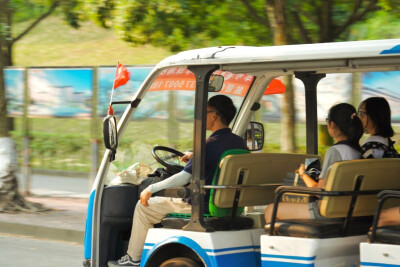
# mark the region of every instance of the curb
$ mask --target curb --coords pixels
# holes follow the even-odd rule
[[[23,235],[33,237],[60,241],[77,243],[83,245],[84,241],[84,231],[80,231],[68,229],[63,229],[43,226],[24,224],[18,223],[0,222],[0,232],[2,233]]]

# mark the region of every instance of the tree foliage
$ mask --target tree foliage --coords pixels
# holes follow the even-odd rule
[[[376,12],[374,16],[361,23],[356,23],[351,29],[349,33],[349,40],[366,40],[383,39],[387,39],[400,38],[400,13],[398,10],[394,12],[389,12],[385,10],[381,10]]]
[[[305,0],[301,1],[291,0],[257,0],[253,1],[247,0],[240,0],[246,7],[253,20],[272,29],[276,29],[277,25],[283,24],[284,32],[287,43],[307,43],[345,41],[349,39],[350,31],[353,25],[357,23],[368,21],[384,14],[391,14],[399,18],[399,7],[397,1],[391,0],[325,0],[321,1],[313,0]]]
[[[75,0],[87,17],[94,20],[103,27],[114,28],[123,39],[134,44],[150,44],[167,47],[174,51],[213,45],[257,45],[307,43],[340,41],[349,40],[352,26],[385,13],[393,14],[400,12],[395,0],[305,0],[301,1],[293,0],[226,0],[214,1],[178,0],[174,1],[166,0]],[[277,31],[282,35],[277,39]]]
[[[14,44],[25,36],[41,22],[47,17],[55,12],[57,8],[61,11],[58,12],[63,15],[67,23],[73,27],[77,28],[79,25],[79,21],[84,18],[80,16],[78,1],[74,0],[0,0],[0,32],[2,33],[0,36],[2,38],[1,55],[3,58],[5,66],[12,66],[12,48]],[[23,21],[28,21],[27,26],[17,33],[13,28],[13,23]]]
[[[205,46],[220,45],[245,44],[249,45],[262,44],[266,45],[271,43],[270,30],[265,27],[261,27],[249,18],[244,6],[233,0],[216,1],[206,0],[202,1],[190,0],[179,0],[175,1],[163,0],[151,0],[95,1],[83,1],[84,8],[89,14],[89,18],[97,21],[99,25],[114,28],[124,40],[137,44],[150,44],[169,47],[171,51],[178,51]]]

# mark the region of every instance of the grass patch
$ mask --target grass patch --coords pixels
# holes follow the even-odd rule
[[[129,43],[125,42],[118,38],[113,30],[101,28],[90,21],[84,22],[79,29],[75,29],[69,26],[60,18],[56,16],[51,16],[41,22],[27,35],[15,44],[13,57],[14,65],[19,66],[87,66],[116,65],[118,60],[127,65],[150,64],[155,64],[172,54],[169,50],[148,45],[136,47]],[[17,23],[13,28],[15,35],[23,30],[31,21]]]

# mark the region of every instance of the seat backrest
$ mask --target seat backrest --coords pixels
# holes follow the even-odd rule
[[[387,158],[385,159],[365,159],[337,162],[332,165],[328,173],[325,187],[325,191],[351,191],[355,189],[357,183],[357,179],[361,179],[359,191],[369,190],[400,189],[400,159]],[[351,196],[329,197],[324,196],[320,202],[320,215],[331,218],[346,217],[348,212],[351,200]],[[375,194],[358,196],[354,207],[353,216],[369,216],[374,214],[377,204],[377,198]]]
[[[250,153],[252,154],[229,155],[223,158],[220,164],[219,176],[216,185],[237,185],[241,172],[243,176],[242,185],[275,184],[280,185],[288,172],[292,172],[299,167],[300,164],[305,162],[305,158],[314,158],[319,156],[308,154],[278,153]],[[264,189],[248,188],[241,190],[238,207],[261,205],[265,205],[273,202],[275,186]],[[225,208],[231,207],[234,201],[235,193],[235,189],[214,190],[212,195],[215,206]]]
[[[210,194],[209,200],[209,204],[208,206],[210,215],[216,217],[220,217],[231,216],[234,210],[230,207],[219,207],[215,205],[214,200],[214,189],[211,189]],[[226,151],[221,155],[221,157],[219,163],[215,171],[212,183],[212,185],[216,185],[218,181],[220,174],[223,159],[228,156],[230,156],[242,154],[250,154],[250,151],[241,149],[231,149]],[[240,208],[236,210],[236,215],[240,215],[243,212],[244,208]]]

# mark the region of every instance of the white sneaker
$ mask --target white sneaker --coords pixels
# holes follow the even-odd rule
[[[129,266],[140,266],[140,259],[139,261],[135,261],[128,255],[124,255],[126,256],[120,257],[122,258],[117,261],[109,261],[108,263],[108,267],[112,267]]]

